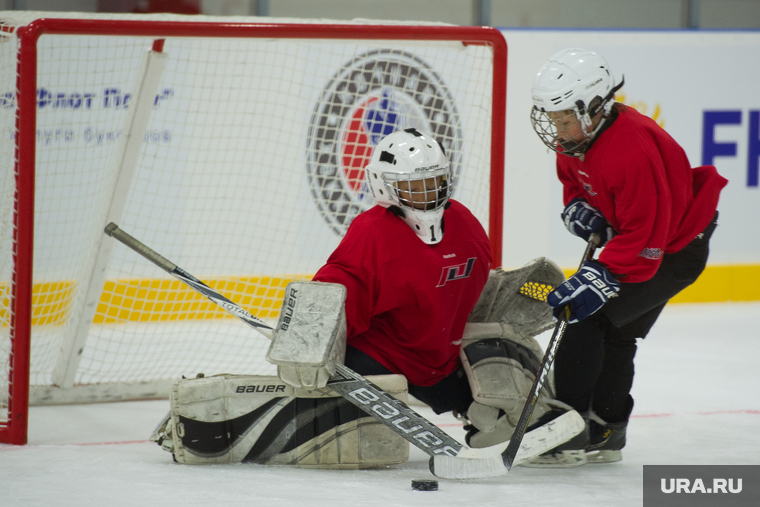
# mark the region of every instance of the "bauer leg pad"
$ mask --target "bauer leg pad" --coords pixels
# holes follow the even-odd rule
[[[329,389],[306,390],[294,389],[273,376],[249,376],[221,375],[206,378],[182,379],[174,384],[170,397],[171,412],[151,438],[173,454],[175,461],[187,464],[213,464],[246,462],[273,465],[288,465],[301,467],[346,469],[367,468],[403,463],[408,460],[409,446],[406,440]],[[366,377],[393,396],[407,402],[407,380],[398,374]]]

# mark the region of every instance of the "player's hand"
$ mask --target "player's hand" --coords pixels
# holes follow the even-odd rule
[[[601,241],[598,246],[601,247],[615,235],[615,231],[600,212],[581,198],[575,198],[565,208],[561,216],[566,228],[573,234],[583,239],[587,242],[592,233],[597,233],[600,237]]]
[[[568,320],[570,324],[579,322],[596,312],[611,298],[616,297],[621,285],[604,266],[595,261],[586,261],[578,272],[566,280],[547,296],[547,303],[554,308],[553,314],[557,319],[564,310],[565,306],[569,306],[570,311]]]

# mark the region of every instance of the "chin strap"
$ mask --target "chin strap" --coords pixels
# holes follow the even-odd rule
[[[395,205],[392,205],[387,208],[391,213],[400,218],[405,218],[405,215],[403,211],[400,207]]]
[[[621,89],[624,84],[624,74],[621,79],[621,82],[614,86],[606,96],[602,100],[599,105],[589,110],[589,116],[592,117],[596,115],[601,109],[605,109],[605,112],[608,113],[611,106],[610,102],[613,99],[616,92]]]

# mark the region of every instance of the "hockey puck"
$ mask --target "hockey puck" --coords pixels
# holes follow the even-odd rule
[[[411,483],[412,490],[417,491],[438,491],[438,480],[412,480]]]

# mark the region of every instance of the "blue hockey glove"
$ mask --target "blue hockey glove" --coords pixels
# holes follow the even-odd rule
[[[575,198],[565,208],[561,216],[566,228],[573,234],[587,241],[592,233],[598,233],[601,239],[599,247],[603,246],[606,242],[614,236],[614,231],[602,214],[595,208],[586,202],[583,198]]]
[[[555,318],[559,318],[565,306],[569,305],[570,311],[568,323],[573,324],[581,321],[599,310],[610,298],[615,297],[620,289],[620,284],[604,266],[594,261],[586,261],[578,272],[566,280],[547,296],[547,303],[552,307]]]

